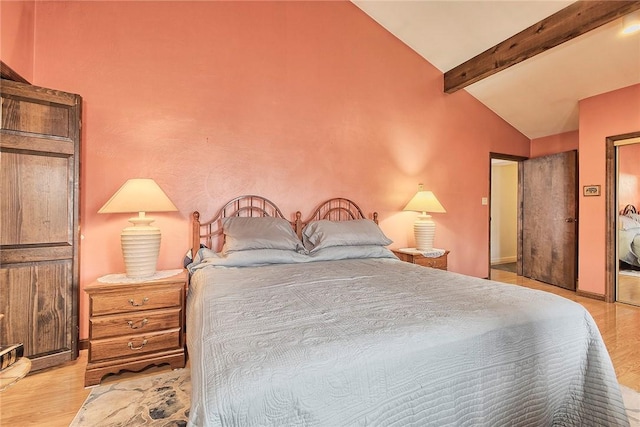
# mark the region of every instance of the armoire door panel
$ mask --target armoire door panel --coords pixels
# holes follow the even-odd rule
[[[5,316],[0,324],[0,343],[25,343],[25,356],[32,360],[32,370],[47,368],[76,358],[78,354],[79,246],[79,180],[81,96],[3,79],[0,88],[2,111],[0,135],[0,253],[0,310]]]
[[[6,315],[3,320],[12,326],[8,328],[1,328],[0,341],[11,343],[24,342],[26,353],[35,356],[69,350],[70,318],[73,301],[68,297],[66,288],[71,277],[72,261],[68,260],[58,262],[30,263],[0,267],[0,285],[4,291],[0,311]]]
[[[69,137],[69,128],[68,124],[69,118],[69,110],[67,106],[47,103],[42,103],[35,100],[22,99],[11,96],[6,96],[3,100],[2,106],[3,116],[3,129],[17,131],[63,137]]]
[[[3,180],[4,195],[1,200],[2,224],[2,231],[0,235],[0,244],[7,245],[45,244],[71,241],[73,215],[70,215],[68,200],[73,190],[68,183],[69,162],[67,158],[41,154],[35,155],[8,151],[3,153],[0,162]]]

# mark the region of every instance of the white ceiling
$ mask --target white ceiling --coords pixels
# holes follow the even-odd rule
[[[525,135],[531,139],[578,129],[578,100],[632,85],[640,82],[640,33],[625,36],[621,34],[623,19],[619,19],[471,85],[464,89]],[[471,1],[446,0],[351,0],[355,5],[444,73],[449,70],[572,3],[565,0],[481,0]]]

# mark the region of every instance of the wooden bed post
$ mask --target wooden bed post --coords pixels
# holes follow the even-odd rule
[[[200,223],[199,219],[200,215],[198,211],[194,211],[192,215],[192,241],[191,256],[193,261],[200,247]]]
[[[303,224],[301,218],[301,213],[300,211],[296,211],[295,215],[294,228],[295,231],[298,237],[298,238],[302,240],[302,234]]]

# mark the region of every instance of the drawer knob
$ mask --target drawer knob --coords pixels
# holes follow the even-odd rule
[[[149,299],[148,297],[144,297],[141,303],[137,303],[133,300],[135,299],[129,299],[129,303],[133,306],[141,306],[145,305],[146,301],[147,303]]]
[[[130,340],[128,343],[128,347],[132,350],[140,350],[147,344],[147,340],[145,338],[139,347],[134,347],[132,342]]]
[[[136,325],[133,321],[127,321],[127,323],[131,329],[138,329],[143,328],[148,322],[148,320],[149,319],[145,318],[138,322],[140,324]]]

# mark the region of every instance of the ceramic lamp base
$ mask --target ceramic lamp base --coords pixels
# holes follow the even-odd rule
[[[435,223],[431,219],[430,215],[421,214],[414,223],[414,232],[416,249],[420,251],[427,251],[433,249],[433,245],[435,233]]]
[[[153,276],[156,271],[157,261],[159,253],[161,237],[160,229],[149,224],[154,219],[144,217],[146,221],[141,222],[139,217],[129,219],[135,225],[123,229],[121,235],[121,242],[124,260],[125,264],[126,276],[130,278],[139,278]]]

